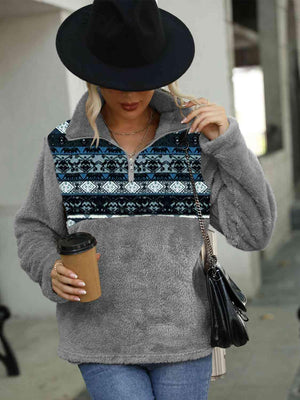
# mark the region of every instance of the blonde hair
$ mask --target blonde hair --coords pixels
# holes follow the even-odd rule
[[[96,148],[98,147],[100,138],[98,129],[96,123],[96,119],[100,112],[103,105],[99,94],[97,89],[97,85],[87,82],[86,83],[88,91],[88,96],[85,107],[87,118],[94,132],[94,136],[91,147],[96,140],[97,142]],[[163,90],[171,95],[173,98],[177,107],[178,107],[183,118],[185,117],[181,109],[183,109],[184,99],[188,99],[192,101],[196,104],[200,104],[198,100],[195,96],[187,94],[182,93],[179,89],[177,80],[167,85],[169,90],[161,89]]]

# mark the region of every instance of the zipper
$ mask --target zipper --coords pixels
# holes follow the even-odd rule
[[[128,182],[133,182],[134,180],[134,163],[135,161],[133,157],[132,156],[128,158],[128,156],[126,152],[125,152],[127,157],[128,167]],[[123,148],[122,150],[124,151]]]
[[[129,157],[126,151],[120,146],[114,142],[107,138],[101,137],[99,138],[105,140],[110,143],[122,150],[125,155],[126,155],[128,166],[128,182],[133,182],[134,180],[134,172],[135,160],[141,152],[148,148],[149,147],[154,143],[163,137],[167,136],[167,135],[175,132],[179,133],[184,131],[189,128],[185,128],[177,131],[173,129],[173,130],[166,132],[161,136],[158,138],[154,138],[147,146],[143,148],[133,156]],[[91,137],[79,137],[81,138],[77,138],[67,139],[68,141],[86,139],[91,139]]]

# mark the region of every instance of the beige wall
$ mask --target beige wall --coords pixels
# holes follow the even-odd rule
[[[43,315],[44,311],[53,312],[53,305],[41,295],[39,286],[30,280],[24,271],[20,269],[16,253],[16,246],[13,230],[13,220],[15,213],[27,194],[42,145],[43,138],[59,123],[69,117],[69,98],[64,70],[61,66],[56,54],[54,43],[56,31],[60,18],[60,12],[50,12],[31,16],[3,18],[0,23],[0,52],[1,56],[0,71],[1,90],[0,103],[0,132],[2,145],[0,147],[0,174],[1,180],[0,203],[0,264],[0,301],[8,305],[13,313],[22,315],[23,313]]]
[[[40,3],[48,4],[70,11],[72,11],[84,6],[92,3],[94,1],[84,0],[35,0],[35,2]]]

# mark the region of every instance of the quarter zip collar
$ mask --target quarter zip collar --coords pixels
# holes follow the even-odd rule
[[[157,110],[160,114],[160,119],[159,124],[152,142],[160,138],[169,132],[178,131],[190,127],[192,121],[187,124],[181,124],[182,117],[179,108],[177,107],[172,95],[160,88],[154,90],[154,93],[149,104],[153,108]],[[74,140],[82,138],[94,138],[94,132],[90,125],[86,116],[85,105],[88,95],[88,91],[86,91],[80,99],[73,113],[70,123],[66,130],[66,138],[69,140]],[[100,112],[96,120],[96,124],[98,128],[100,137],[118,145],[118,144],[112,137],[102,117]],[[185,116],[189,114],[192,110],[190,107],[182,110]],[[97,87],[102,103],[104,103],[104,99],[99,88]]]

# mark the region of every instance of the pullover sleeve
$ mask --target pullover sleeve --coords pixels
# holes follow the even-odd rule
[[[261,165],[256,155],[247,146],[236,119],[232,116],[228,116],[229,127],[223,134],[211,141],[201,132],[199,139],[201,150],[201,169],[203,178],[211,192],[210,224],[218,231],[224,235],[228,243],[237,248],[246,251],[262,250],[266,247],[271,239],[277,217],[277,207],[275,197],[271,187],[265,176]]]
[[[29,191],[26,198],[21,207],[16,213],[14,221],[14,232],[17,243],[17,251],[21,267],[33,281],[39,283],[44,296],[50,300],[57,303],[64,303],[70,301],[59,296],[52,288],[50,272],[55,262],[60,256],[57,251],[56,244],[58,238],[67,235],[66,219],[60,190],[56,176],[53,157],[49,147],[47,137],[44,137],[43,145],[33,177]]]

